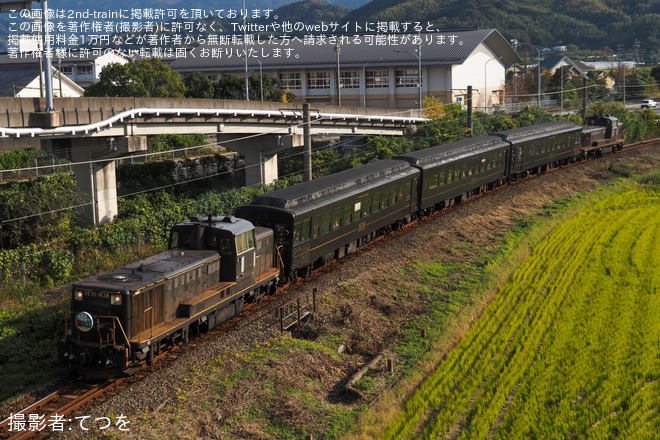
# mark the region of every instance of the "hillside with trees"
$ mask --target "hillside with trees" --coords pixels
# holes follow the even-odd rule
[[[497,29],[508,38],[540,46],[554,46],[560,42],[565,45],[572,44],[582,49],[601,50],[616,52],[620,44],[627,51],[639,42],[639,54],[655,58],[655,53],[660,46],[660,3],[651,0],[632,2],[617,0],[608,1],[600,0],[495,0],[410,0],[406,1],[388,0],[374,0],[347,14],[345,21],[367,22],[403,20],[408,21],[431,22],[440,28],[472,27]]]

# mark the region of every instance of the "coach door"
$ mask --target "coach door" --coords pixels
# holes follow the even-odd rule
[[[519,146],[512,147],[512,174],[518,174],[524,171],[523,168],[523,163],[524,149],[522,145],[517,145]]]

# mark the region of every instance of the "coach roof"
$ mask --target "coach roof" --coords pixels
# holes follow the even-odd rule
[[[354,168],[306,182],[301,183],[260,196],[254,199],[251,205],[264,205],[287,209],[298,207],[315,201],[321,198],[328,198],[328,201],[344,197],[348,194],[367,190],[372,187],[376,187],[405,176],[413,175],[418,172],[411,168],[407,162],[391,159],[386,159]]]

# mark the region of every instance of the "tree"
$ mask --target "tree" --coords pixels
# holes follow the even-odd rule
[[[261,79],[259,74],[255,74],[248,78],[249,99],[255,101],[261,100],[261,88],[263,85],[263,91],[264,101],[279,102],[288,102],[295,99],[295,95],[287,90],[283,90],[281,86],[281,82],[276,78],[265,76]],[[237,76],[228,76],[223,78],[214,85],[215,91],[214,97],[218,99],[230,99],[241,100],[245,99],[245,79]],[[285,96],[287,101],[282,100]]]
[[[654,81],[648,69],[641,69],[637,68],[625,77],[626,81],[625,88],[626,98],[635,99],[641,99],[651,95],[652,86]]]
[[[84,96],[135,97],[165,97],[180,98],[184,97],[185,85],[176,72],[174,72],[158,58],[151,58],[125,64],[113,63],[103,68],[99,76],[99,81],[88,88]]]
[[[184,79],[184,83],[186,87],[185,97],[190,98],[196,98],[209,99],[214,97],[214,86],[212,81],[204,74],[202,72],[196,71]]]
[[[131,74],[130,70],[126,64],[113,63],[104,67],[99,76],[99,81],[88,87],[85,92],[85,96],[108,97],[144,97],[148,96],[143,84]]]
[[[550,78],[548,82],[548,89],[552,92],[551,96],[559,102],[563,100],[564,106],[575,107],[580,105],[578,90],[574,82],[575,73],[568,67],[565,66],[561,68],[558,68]],[[578,83],[582,79],[577,78]]]
[[[236,76],[226,76],[214,84],[214,98],[219,99],[229,99],[240,100],[245,99],[244,84],[243,80]]]
[[[128,64],[130,73],[142,83],[149,97],[159,97],[184,98],[185,85],[177,73],[173,71],[158,58],[150,58],[134,62]]]

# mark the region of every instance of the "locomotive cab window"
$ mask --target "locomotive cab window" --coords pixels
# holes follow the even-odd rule
[[[204,232],[204,228],[197,226],[184,226],[173,230],[170,237],[170,249],[176,248],[191,249],[195,250],[204,249],[204,242],[203,238]]]
[[[247,231],[247,232],[237,235],[235,240],[236,244],[236,250],[237,254],[240,254],[254,248],[254,237],[252,231]]]

